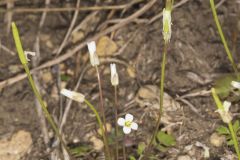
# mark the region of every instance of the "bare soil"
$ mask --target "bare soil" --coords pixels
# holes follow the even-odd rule
[[[168,49],[166,69],[165,90],[180,106],[177,110],[166,113],[170,117],[169,122],[174,125],[168,130],[177,140],[177,144],[165,152],[153,151],[158,159],[173,160],[182,155],[188,155],[198,160],[203,159],[203,149],[198,147],[194,150],[193,155],[186,151],[186,146],[193,145],[200,142],[210,148],[210,160],[217,160],[234,154],[234,149],[224,144],[220,147],[214,147],[210,142],[210,137],[221,123],[219,115],[215,113],[216,107],[210,94],[200,95],[184,98],[198,111],[195,111],[177,98],[187,94],[209,90],[219,76],[233,72],[220,39],[211,13],[209,1],[203,0],[190,0],[173,10],[172,17],[173,21],[171,42]],[[132,113],[139,126],[139,130],[128,137],[127,155],[136,155],[137,144],[150,138],[157,120],[148,113],[148,105],[141,107],[136,101],[139,89],[147,85],[159,86],[160,80],[160,67],[163,47],[162,28],[162,22],[161,17],[149,25],[145,23],[163,10],[164,4],[159,1],[140,17],[134,21],[107,35],[118,45],[118,50],[128,43],[124,50],[115,55],[101,57],[106,62],[101,65],[99,69],[102,76],[102,85],[106,109],[107,121],[114,127],[114,116],[113,89],[110,84],[108,68],[112,58],[116,60],[120,79],[119,100],[119,114]],[[0,138],[8,137],[18,130],[25,130],[31,133],[33,140],[33,145],[29,154],[21,159],[32,160],[49,159],[49,151],[44,143],[35,104],[35,98],[26,78],[16,83],[1,89],[0,98]],[[57,121],[62,113],[58,94],[54,94],[56,90],[58,77],[57,69],[60,65],[60,71],[69,77],[66,83],[66,88],[73,89],[77,83],[79,75],[84,74],[78,91],[85,94],[88,99],[97,107],[99,102],[98,88],[95,70],[90,67],[87,71],[83,73],[89,63],[86,46],[74,55],[59,64],[35,72],[40,82],[41,90],[49,110]],[[67,12],[48,12],[43,27],[39,29],[39,23],[41,16],[41,12],[13,13],[12,21],[16,22],[19,29],[23,45],[26,50],[34,51],[34,44],[38,32],[40,32],[40,65],[58,57],[54,52],[59,48],[70,25],[73,15],[73,11]],[[73,102],[68,118],[63,130],[64,136],[68,145],[73,146],[85,144],[93,145],[86,136],[88,134],[97,135],[97,124],[91,111],[84,105]],[[74,43],[70,40],[60,54],[65,54],[89,37],[101,32],[112,24],[103,25],[107,20],[124,18],[141,9],[147,2],[140,2],[124,10],[100,10],[93,18],[92,22],[83,29],[83,39]],[[239,13],[240,7],[236,0],[224,2],[218,9],[218,14],[225,34],[231,48],[234,52],[234,58],[238,62],[240,49],[239,30],[237,26],[240,17]],[[17,55],[13,55],[0,48],[0,82],[24,72]],[[16,52],[11,32],[7,33],[7,26],[6,13],[0,13],[0,35],[1,43],[12,51]],[[29,1],[15,1],[15,8],[44,8],[44,2],[39,0]],[[65,1],[52,0],[50,7],[75,7],[76,0]],[[79,24],[94,11],[80,11],[76,21],[75,26]],[[129,0],[121,1],[113,1],[101,1],[98,5],[117,5],[129,3]],[[100,152],[94,151],[79,159],[96,159]],[[81,6],[94,6],[95,1],[81,0]],[[231,109],[232,113],[239,113],[239,103],[234,103]],[[130,74],[126,65],[131,65],[135,71],[135,76]],[[52,76],[49,81],[43,78],[46,72]],[[6,5],[0,5],[0,9],[6,9]],[[53,132],[48,125],[50,137]],[[66,101],[63,97],[63,108],[65,107]],[[234,119],[238,119],[240,115],[236,114]],[[167,127],[164,122],[160,128]],[[48,147],[52,146],[53,138]]]

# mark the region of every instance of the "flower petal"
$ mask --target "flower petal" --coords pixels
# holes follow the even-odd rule
[[[134,122],[132,122],[131,127],[131,129],[136,130],[138,129],[138,124]]]
[[[73,100],[77,101],[81,103],[84,102],[85,98],[85,96],[83,94],[73,91],[65,89],[62,89],[61,92],[61,94]]]
[[[123,128],[123,132],[126,134],[129,134],[131,132],[131,128],[129,127],[124,126]]]
[[[240,89],[240,82],[234,81],[232,81],[231,84],[234,88]]]
[[[88,49],[90,54],[93,55],[96,51],[96,45],[95,41],[92,41],[87,43]]]
[[[126,114],[125,116],[125,120],[128,121],[132,122],[133,120],[133,115],[129,114]]]
[[[123,118],[119,118],[117,122],[119,126],[124,126],[125,124],[125,119]]]
[[[227,113],[228,112],[231,105],[231,102],[227,101],[224,101],[223,104],[224,109]]]

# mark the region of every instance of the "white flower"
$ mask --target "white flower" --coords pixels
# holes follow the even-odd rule
[[[73,100],[77,101],[81,103],[84,102],[85,98],[85,96],[83,94],[76,92],[65,89],[62,89],[61,92],[61,94]]]
[[[98,57],[96,53],[96,46],[95,41],[92,41],[88,43],[87,44],[90,56],[90,61],[92,66],[96,66],[99,65],[99,61]]]
[[[232,117],[231,113],[229,111],[230,105],[231,107],[231,102],[225,101],[223,103],[223,108],[221,109],[219,109],[215,112],[218,112],[220,115],[224,123],[230,123],[233,118]]]
[[[123,131],[125,134],[129,134],[133,128],[133,130],[136,130],[138,129],[138,124],[134,122],[133,121],[133,115],[129,114],[126,114],[125,116],[125,120],[124,118],[119,118],[117,122],[118,124],[119,125],[123,127]]]
[[[28,57],[28,55],[35,56],[36,54],[36,52],[28,51],[24,51],[25,56],[27,61],[31,61],[30,60]]]
[[[165,42],[169,42],[171,37],[171,31],[172,33],[171,28],[172,23],[171,20],[171,11],[166,9],[164,9],[163,12],[163,38]]]
[[[234,81],[232,81],[231,84],[234,88],[240,89],[240,82]]]
[[[119,79],[118,74],[116,70],[116,64],[112,63],[114,64],[110,64],[111,76],[111,82],[113,86],[117,86],[119,83]]]

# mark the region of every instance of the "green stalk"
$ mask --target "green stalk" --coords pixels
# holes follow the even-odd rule
[[[116,160],[118,160],[118,126],[117,122],[118,118],[118,106],[117,91],[117,86],[114,86],[114,93],[115,97],[114,95],[115,99],[115,129],[116,143]]]
[[[94,113],[96,117],[96,118],[101,130],[103,139],[105,146],[105,148],[107,153],[106,156],[107,154],[107,159],[110,160],[111,160],[110,150],[108,145],[107,138],[105,134],[105,132],[103,124],[99,115],[97,111],[94,107],[89,101],[85,99],[84,101]]]
[[[52,127],[57,136],[65,149],[68,153],[70,155],[69,149],[68,148],[64,142],[62,137],[57,127],[57,126],[54,121],[47,109],[46,105],[45,105],[39,92],[37,89],[35,84],[30,73],[30,71],[27,65],[26,64],[24,65],[23,66],[27,75],[28,79],[33,91],[39,102],[46,117],[46,118]]]
[[[158,119],[156,124],[155,129],[152,135],[151,139],[144,152],[139,158],[139,160],[143,159],[147,155],[151,148],[155,140],[155,138],[156,136],[160,125],[161,119],[163,112],[163,103],[164,87],[165,74],[166,58],[167,52],[168,42],[165,42],[164,44],[163,57],[161,65],[161,72],[160,89],[160,105]]]
[[[238,160],[240,160],[240,155],[239,146],[236,134],[234,130],[233,131],[233,126],[231,122],[228,124],[228,127],[230,131],[232,139],[234,143],[234,147],[238,157]]]
[[[67,152],[70,157],[72,157],[71,156],[70,152],[68,148],[64,142],[62,137],[58,129],[56,124],[54,123],[53,119],[48,111],[46,106],[43,101],[41,96],[32,78],[30,71],[28,67],[28,63],[25,55],[23,49],[20,38],[17,27],[16,26],[14,22],[12,24],[12,30],[16,47],[18,52],[19,57],[22,64],[26,73],[30,84],[32,89],[40,104],[44,113],[46,118],[52,127],[54,131],[59,139],[64,148]]]
[[[160,89],[160,105],[158,118],[157,123],[150,142],[148,146],[149,147],[151,147],[154,141],[158,131],[160,125],[161,119],[163,112],[163,102],[164,88],[165,72],[166,61],[166,57],[167,51],[168,43],[165,43],[164,46],[163,57],[161,65],[161,74]]]
[[[234,147],[238,157],[238,160],[240,160],[240,155],[239,146],[236,134],[234,131],[232,123],[230,123],[232,122],[228,123],[228,127],[231,134],[232,139],[234,144]],[[218,96],[214,88],[211,89],[212,95],[216,104],[219,110],[220,109],[224,109],[223,105]]]
[[[221,40],[223,44],[229,60],[231,64],[238,79],[239,79],[239,74],[236,63],[234,62],[232,54],[229,48],[224,35],[219,21],[216,10],[214,2],[214,0],[210,0],[211,9],[213,14],[214,19],[218,30],[218,32],[221,38]]]

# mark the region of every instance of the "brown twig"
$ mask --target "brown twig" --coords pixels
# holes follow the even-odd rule
[[[79,11],[77,10],[75,10],[71,23],[65,36],[64,39],[61,44],[56,54],[57,57],[59,55],[66,44],[72,31],[78,16]],[[77,0],[76,7],[77,8],[81,7],[80,6],[80,0]]]
[[[18,0],[2,0],[0,3],[0,5],[5,5],[10,2],[13,3],[17,1],[20,1]]]
[[[21,8],[5,9],[0,9],[0,13],[12,12],[17,13],[27,13],[32,12],[30,13],[47,12],[61,12],[78,11],[89,11],[106,10],[120,10],[125,8],[130,4],[122,4],[124,5],[108,6],[101,6],[85,7],[81,7],[75,8],[77,7],[58,8]]]
[[[12,55],[16,55],[16,53],[12,51],[2,44],[0,40],[0,49],[1,49],[11,54]]]
[[[48,131],[45,117],[40,104],[37,98],[35,96],[35,102],[37,109],[37,113],[40,120],[41,131],[42,131],[43,136],[45,145],[48,146],[50,139],[48,133]],[[40,44],[39,40],[40,30],[44,24],[46,16],[46,12],[42,13],[40,22],[39,23],[39,30],[35,40],[34,47],[36,52],[36,56],[32,59],[33,67],[37,67],[39,65],[40,59],[40,54],[41,56],[40,49]],[[41,91],[41,87],[38,80],[39,79],[37,75],[33,75],[33,77],[35,84],[39,91]],[[45,0],[45,5],[48,5],[50,2],[50,0]]]
[[[31,70],[31,73],[33,73],[37,71],[45,68],[50,67],[57,64],[62,62],[66,60],[75,54],[84,47],[86,46],[87,42],[89,42],[91,40],[95,40],[102,36],[112,32],[130,23],[136,18],[140,16],[147,11],[155,4],[157,0],[151,0],[151,1],[147,3],[147,4],[137,11],[128,17],[122,20],[121,23],[116,24],[110,27],[88,39],[76,46],[73,50],[69,50],[66,54],[63,55],[53,59],[43,64],[38,67]],[[0,89],[13,84],[25,78],[26,78],[27,75],[24,73],[25,74],[21,74],[8,79],[0,82]]]
[[[118,98],[117,94],[118,96],[117,91],[117,86],[114,86],[114,98],[115,110],[114,114],[115,112],[115,130],[116,142],[115,140],[116,146],[116,160],[118,160],[118,140],[119,142],[118,135],[118,123],[117,125],[118,117]]]
[[[11,25],[13,13],[12,11],[8,12],[5,14],[5,22],[7,22],[7,34],[9,34],[11,27]],[[14,7],[14,2],[12,1],[7,1],[7,9],[10,10],[12,10]]]

